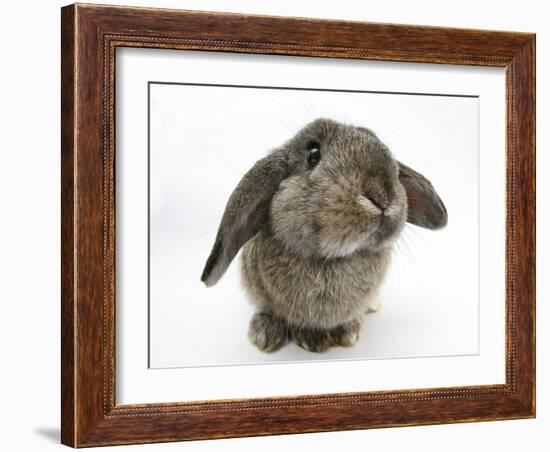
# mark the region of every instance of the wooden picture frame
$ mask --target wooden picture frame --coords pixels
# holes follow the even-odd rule
[[[352,22],[75,4],[62,8],[61,36],[62,40],[62,327],[61,364],[62,410],[61,435],[63,444],[77,447],[357,429],[424,424],[529,418],[535,415],[535,34]],[[115,404],[115,124],[114,85],[117,47],[138,47],[212,51],[502,67],[506,70],[506,271],[506,367],[506,384],[499,385],[333,394],[308,396],[131,405]]]

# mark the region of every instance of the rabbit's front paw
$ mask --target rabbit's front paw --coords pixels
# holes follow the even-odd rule
[[[329,330],[322,330],[306,328],[293,328],[293,338],[297,345],[308,351],[315,352],[323,352],[327,350],[335,344],[334,340],[331,335]]]
[[[305,328],[294,328],[292,332],[294,341],[298,345],[306,350],[314,352],[323,352],[334,346],[343,346],[348,347],[353,345],[358,341],[361,324],[357,319],[350,322],[328,330]]]
[[[330,331],[335,340],[336,344],[341,346],[348,347],[352,346],[356,343],[359,338],[359,334],[361,327],[361,322],[358,320],[354,320],[350,322],[339,326]]]
[[[288,342],[288,328],[286,322],[276,317],[269,313],[263,312],[256,312],[251,320],[248,334],[249,340],[259,349],[266,352],[272,352],[278,350]]]

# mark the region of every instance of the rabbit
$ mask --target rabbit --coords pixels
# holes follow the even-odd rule
[[[390,151],[372,130],[321,118],[312,122],[299,131],[293,138],[261,159],[246,173],[229,198],[210,254],[200,278],[208,287],[218,282],[242,246],[241,274],[244,286],[257,308],[250,322],[248,337],[257,348],[268,353],[278,350],[291,340],[304,349],[314,352],[322,352],[334,346],[352,346],[358,339],[364,313],[378,308],[377,293],[391,262],[392,246],[407,222],[429,229],[443,228],[448,222],[447,210],[429,180],[409,167],[394,159]]]

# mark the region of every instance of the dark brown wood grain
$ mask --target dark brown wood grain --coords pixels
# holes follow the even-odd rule
[[[535,413],[535,53],[535,36],[531,34],[367,23],[85,5],[76,4],[62,9],[62,350],[62,442],[73,447],[321,431],[534,417]],[[505,67],[506,75],[507,134],[506,151],[506,276],[506,381],[505,385],[462,387],[204,402],[175,401],[169,404],[115,405],[115,193],[114,86],[115,49],[123,46],[272,54]]]
[[[61,283],[61,301],[62,305],[61,314],[61,389],[62,393],[61,404],[61,411],[63,415],[63,425],[61,433],[61,439],[64,444],[75,444],[74,431],[75,412],[74,408],[76,391],[74,384],[75,367],[74,356],[75,325],[74,318],[76,311],[73,304],[76,300],[74,292],[74,252],[75,248],[74,233],[75,220],[74,213],[74,173],[73,163],[75,154],[74,138],[75,120],[74,96],[75,66],[74,51],[75,47],[74,34],[74,8],[66,8],[62,11],[61,46],[61,69],[62,73],[61,90],[62,94],[61,103],[61,193],[61,256],[62,260]]]

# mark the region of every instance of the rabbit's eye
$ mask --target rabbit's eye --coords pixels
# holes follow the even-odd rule
[[[321,158],[320,146],[318,142],[313,142],[313,141],[308,143],[307,150],[308,148],[307,162],[310,168],[312,168],[316,166],[320,160]]]

